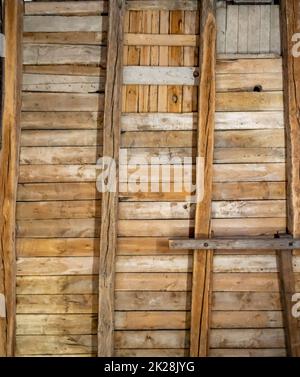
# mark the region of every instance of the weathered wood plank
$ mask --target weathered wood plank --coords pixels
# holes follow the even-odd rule
[[[24,15],[24,32],[82,32],[80,31],[89,32],[98,32],[107,31],[108,21],[108,17],[106,16],[50,16],[45,15],[41,16],[36,15],[34,16]]]
[[[69,354],[89,354],[97,352],[97,340],[96,336],[90,335],[72,335],[66,336],[56,335],[36,335],[26,336],[19,335],[17,338],[17,344],[16,355],[19,356],[25,355],[52,354],[68,355]]]
[[[99,93],[100,91],[104,92],[105,80],[106,79],[93,76],[50,75],[30,74],[23,74],[23,91],[28,92],[46,92],[89,93]]]
[[[190,10],[194,10],[194,11],[198,9],[198,5],[197,0],[158,0],[160,1],[154,0],[137,0],[139,1],[133,0],[129,0],[126,4],[127,10],[142,11],[140,10],[183,10],[187,11]]]
[[[163,311],[144,311],[118,312],[118,310],[115,314],[115,330],[122,330],[163,330],[188,329],[190,320],[190,313],[185,311],[176,311],[167,313]]]
[[[76,1],[60,2],[56,1],[46,2],[39,1],[35,2],[27,2],[25,5],[25,15],[63,15],[67,16],[74,15],[82,15],[80,16],[89,15],[97,15],[108,11],[108,1],[103,0],[97,1]]]
[[[86,295],[97,294],[98,290],[97,286],[98,280],[97,275],[84,275],[72,276],[17,276],[17,292],[18,296],[23,295],[28,298],[36,296],[42,299],[44,295],[50,295],[49,297],[56,295],[80,295],[78,296]],[[95,296],[93,299],[95,303],[95,313],[97,313],[97,299]],[[74,305],[79,301],[73,300]],[[71,296],[69,300],[72,300]]]
[[[101,202],[95,200],[85,201],[81,201],[56,201],[46,202],[24,203],[17,203],[17,207],[16,212],[17,220],[32,219],[50,219],[71,218],[69,219],[78,218],[100,218],[100,206]]]
[[[210,222],[211,212],[211,208],[213,165],[214,131],[215,95],[215,90],[216,38],[217,38],[216,25],[216,2],[211,0],[206,0],[201,2],[200,23],[200,37],[199,58],[200,74],[198,110],[199,114],[197,145],[197,157],[203,160],[204,164],[205,178],[203,185],[203,192],[196,192],[199,197],[196,206],[194,234],[196,238],[205,235],[209,237],[211,226]],[[192,306],[191,313],[191,329],[190,352],[190,356],[207,356],[209,345],[209,327],[210,305],[211,274],[212,266],[213,252],[197,253],[196,250],[194,254],[193,271]],[[197,181],[204,174],[200,169],[197,173]]]
[[[124,45],[152,46],[183,46],[196,47],[198,42],[198,38],[196,35],[188,34],[183,35],[169,34],[146,34],[124,33]]]
[[[104,105],[104,94],[83,94],[55,93],[27,93],[22,93],[22,111],[71,111],[75,109],[78,111],[93,111],[91,112],[103,111]]]
[[[185,131],[196,130],[197,126],[197,114],[193,113],[173,114],[175,113],[123,113],[121,120],[122,127],[122,131],[166,131],[170,130],[175,131]],[[262,112],[217,112],[215,115],[215,129],[218,130],[252,129],[283,129],[283,111],[266,111]],[[30,119],[34,117],[34,113],[30,113]],[[26,113],[23,113],[22,117],[26,117]],[[43,123],[47,121],[43,119]]]
[[[41,239],[18,238],[16,247],[17,251],[17,255],[20,257],[40,257],[71,256],[92,256],[99,252],[99,245],[95,238],[66,238],[59,238],[53,239],[49,238]]]
[[[67,315],[53,314],[18,314],[16,318],[17,325],[16,332],[17,336],[20,335],[70,335],[75,334],[79,335],[90,334],[96,334],[97,330],[97,315],[93,314],[71,314]],[[178,320],[180,320],[180,316],[178,316]]]
[[[96,147],[22,147],[20,152],[20,164],[26,165],[45,164],[91,164],[95,164],[98,159],[102,156],[102,148]]]
[[[279,239],[273,238],[258,239],[252,238],[247,240],[243,238],[242,239],[234,238],[231,239],[227,238],[207,239],[199,240],[195,239],[185,240],[169,240],[170,248],[187,249],[199,249],[199,250],[208,248],[213,249],[224,249],[235,250],[248,249],[281,250],[285,250],[292,249],[296,247],[300,244],[300,240],[295,240],[288,237]]]
[[[53,184],[49,183],[43,184],[30,184],[32,183],[24,184],[19,184],[18,187],[17,200],[22,202],[25,201],[45,201],[68,200],[90,200],[97,199],[101,197],[100,193],[97,191],[96,184],[92,182],[84,182],[80,183],[65,183]]]
[[[195,75],[195,72],[198,72],[198,69],[193,67],[153,67],[132,66],[128,67],[124,67],[123,72],[123,84],[126,85],[198,85],[198,80]]]
[[[24,130],[21,135],[21,147],[50,147],[73,146],[97,146],[102,145],[102,133],[96,129],[94,130],[49,130],[39,130],[35,131],[28,130]]]
[[[163,330],[159,331],[115,331],[115,345],[116,349],[129,348],[147,348],[153,349],[157,348],[161,349],[168,348],[184,348],[188,347],[189,343],[186,331],[180,330]]]
[[[51,112],[47,112],[43,111],[41,112],[35,111],[37,112],[22,112],[21,117],[21,124],[22,130],[29,130],[58,129],[62,130],[71,129],[102,129],[103,119],[103,112],[83,112],[77,111],[59,112],[55,111]]]
[[[56,295],[54,294],[46,295],[48,294],[36,295],[24,295],[18,294],[17,299],[17,314],[32,314],[36,313],[43,314],[48,314],[49,312],[53,314],[93,314],[97,313],[97,296],[90,294],[73,294],[69,295],[61,294]]]
[[[273,347],[276,348],[284,348],[284,333],[283,329],[212,329],[211,332],[211,348],[269,348]]]
[[[35,44],[25,44],[23,50],[24,55],[23,60],[23,64],[28,65],[45,65],[49,64],[58,65],[71,64],[69,65],[84,64],[88,61],[92,65],[105,65],[105,61],[104,56],[106,56],[107,49],[103,46],[75,45],[59,45],[61,44],[53,45],[43,44],[39,45]]]
[[[32,32],[25,32],[23,35],[23,42],[30,44],[51,44],[74,45],[107,45],[107,32],[96,32],[74,31],[72,32],[37,32],[39,33]],[[27,65],[27,69],[29,68]]]
[[[112,356],[114,351],[114,265],[117,246],[117,231],[118,187],[114,192],[109,192],[105,190],[102,195],[102,218],[100,234],[99,287],[99,316],[98,339],[98,356]],[[104,112],[103,155],[110,158],[114,159],[117,165],[119,157],[121,109],[122,105],[121,99],[122,87],[123,28],[125,9],[125,1],[111,0],[109,4],[109,17],[108,50],[107,61],[109,62],[106,79]]]
[[[297,57],[293,53],[294,34],[299,32],[300,9],[298,1],[281,1],[281,13],[283,52],[283,74],[286,79],[284,81],[284,93],[285,99],[284,103],[285,111],[286,140],[287,148],[287,170],[289,173],[287,177],[287,223],[288,231],[295,237],[300,237],[300,193],[299,188],[300,180],[299,176],[300,162],[300,126],[297,107],[299,106],[298,93],[300,82],[300,64]],[[292,256],[292,252],[288,252],[283,255],[278,255],[278,265],[281,271],[280,275],[281,283],[282,303],[283,303],[287,352],[289,356],[300,357],[300,337],[297,328],[298,322],[296,318],[292,316],[291,309],[292,296],[296,291],[293,273]]]
[[[0,356],[13,356],[15,352],[15,264],[16,257],[15,248],[15,210],[17,190],[20,130],[20,120],[22,69],[22,34],[23,2],[16,0],[6,1],[4,8],[6,45],[4,69],[4,86],[5,88],[2,121],[2,131],[0,163],[1,168],[0,181],[0,199],[1,203],[0,226],[0,294],[4,296],[5,312],[5,316],[0,319]]]

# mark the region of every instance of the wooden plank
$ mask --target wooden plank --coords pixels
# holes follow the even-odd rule
[[[286,139],[287,147],[287,170],[289,173],[287,179],[287,225],[289,233],[294,237],[299,237],[300,233],[300,204],[299,181],[300,155],[300,146],[299,142],[300,134],[299,122],[297,108],[299,104],[297,95],[300,82],[299,69],[299,63],[297,57],[293,55],[293,35],[299,31],[299,2],[295,1],[288,2],[282,0],[281,7],[281,12],[283,51],[283,73],[286,79],[284,82]],[[296,291],[293,271],[292,252],[288,252],[283,255],[278,255],[278,264],[280,271],[282,302],[283,306],[287,352],[289,356],[300,356],[300,342],[299,333],[297,329],[298,321],[291,313],[292,297]]]
[[[226,12],[227,14],[226,8],[226,4],[222,4],[222,5],[217,7],[216,16],[216,21],[218,26],[217,35],[217,52],[220,53],[225,53],[226,32]]]
[[[238,40],[237,44],[238,44],[237,48],[237,52],[241,54],[243,53],[247,53],[248,51],[248,22],[249,6],[245,5],[246,6],[239,6],[238,9]]]
[[[187,357],[189,352],[190,351],[186,348],[179,348],[175,349],[121,349],[115,350],[115,353],[116,357]]]
[[[19,184],[18,186],[17,201],[35,201],[78,200],[89,200],[93,199],[100,198],[100,193],[98,193],[95,183],[87,182],[83,182],[81,183],[69,183],[49,184],[51,183],[43,184],[30,184],[32,183],[24,184]]]
[[[117,247],[117,221],[118,199],[118,188],[115,192],[104,192],[102,195],[102,218],[100,234],[99,287],[99,316],[98,339],[98,356],[112,356],[114,351],[114,267],[115,255]],[[123,28],[125,8],[125,1],[111,0],[109,6],[109,17],[108,50],[107,61],[110,62],[107,72],[105,92],[104,117],[103,150],[103,155],[114,159],[118,165],[120,137],[121,101],[122,70],[123,42]]]
[[[261,13],[260,28],[260,46],[259,48],[261,53],[271,52],[270,46],[271,30],[270,32],[271,26],[271,7],[273,6],[267,5],[262,5],[260,8]]]
[[[272,6],[271,7],[271,16],[270,45],[270,51],[274,53],[281,54],[282,52],[281,47],[280,20],[283,18],[280,16],[279,5],[274,5]],[[283,30],[282,33],[284,35]]]
[[[199,69],[192,67],[158,67],[136,66],[131,66],[129,67],[124,67],[123,74],[123,84],[128,85],[197,85],[198,81],[194,75]]]
[[[211,348],[269,348],[273,347],[276,348],[284,348],[284,333],[283,329],[212,329],[211,332]]]
[[[22,112],[21,117],[21,124],[22,130],[29,130],[58,129],[63,130],[70,129],[101,129],[103,122],[103,112],[80,112],[75,111],[69,112],[47,112],[41,111],[43,112]]]
[[[248,93],[249,92],[222,93],[218,93],[216,97],[216,111],[225,111],[229,112],[234,111],[248,111],[283,110],[283,99],[282,92],[275,92],[266,92],[262,93],[258,92],[254,92]]]
[[[226,20],[226,40],[225,53],[237,53],[238,45],[238,7],[234,5],[228,5],[227,7]]]
[[[17,314],[49,314],[49,312],[52,314],[97,314],[97,294],[67,294],[69,295],[61,294],[56,295],[54,294],[46,295],[48,294],[36,295],[24,295],[18,294],[17,299]]]
[[[17,220],[28,219],[48,219],[71,218],[100,218],[100,206],[101,202],[93,200],[87,201],[81,201],[59,201],[27,203],[17,203],[17,207],[16,212]]]
[[[72,111],[74,108],[78,111],[93,111],[91,112],[103,111],[104,103],[104,94],[83,94],[55,93],[27,93],[22,93],[22,111]]]
[[[97,315],[93,314],[71,314],[67,315],[53,314],[18,314],[16,318],[17,323],[16,334],[19,335],[70,335],[75,334],[79,335],[84,334],[96,334],[97,328]]]
[[[17,190],[19,150],[21,93],[22,54],[21,50],[22,44],[22,33],[23,3],[17,0],[6,1],[4,10],[6,47],[4,84],[5,88],[2,122],[2,132],[0,166],[1,166],[0,183],[1,210],[0,221],[0,294],[5,296],[6,316],[0,319],[0,356],[13,356],[15,351],[15,264],[16,257],[15,246],[15,210]]]
[[[136,291],[131,292],[121,291],[117,291],[116,294],[115,305],[117,311],[127,311],[127,312],[135,310],[156,311],[156,310],[167,311],[186,311],[190,310],[190,292],[178,291],[166,292]]]
[[[63,15],[67,16],[74,15],[82,15],[80,16],[89,15],[96,15],[107,12],[108,8],[108,2],[104,0],[96,1],[79,1],[57,2],[59,1],[51,2],[44,2],[40,1],[34,2],[29,2],[25,4],[25,15]]]
[[[262,58],[257,59],[236,58],[235,60],[226,59],[218,59],[216,65],[216,70],[217,74],[222,73],[240,73],[244,74],[246,71],[248,74],[252,73],[282,73],[282,61],[281,57],[270,59]]]
[[[23,42],[31,44],[52,44],[75,45],[107,45],[107,32],[89,32],[81,31],[83,32],[75,31],[72,32],[41,32],[37,33],[33,32],[29,32],[23,33]]]
[[[97,229],[97,225],[98,227],[101,219],[56,219],[54,220],[22,220],[18,221],[17,234],[18,237],[41,238],[58,238],[62,237],[71,238],[91,238],[99,236],[99,229]]]
[[[17,240],[17,255],[20,257],[38,257],[71,256],[93,256],[94,254],[99,252],[99,246],[97,243],[95,238],[83,238],[79,239],[75,238],[59,238],[53,239],[49,238],[41,239],[19,238]]]
[[[150,46],[185,46],[196,47],[199,41],[197,36],[192,34],[188,35],[164,34],[146,34],[124,33],[124,45]]]
[[[220,348],[222,349],[214,349],[210,350],[210,356],[219,357],[286,357],[286,352],[285,348],[257,349],[224,349]]]
[[[89,66],[83,64],[71,65],[70,64],[54,65],[49,64],[43,65],[38,65],[32,64],[34,65],[23,65],[23,73],[45,74],[70,75],[88,75],[100,77],[105,77],[105,66],[93,66],[89,65]]]
[[[191,274],[183,273],[129,273],[117,273],[116,276],[116,291],[182,291],[186,292],[191,290]]]
[[[91,64],[98,65],[104,65],[105,63],[104,57],[107,51],[106,47],[102,46],[74,45],[53,45],[43,44],[39,45],[35,44],[25,44],[23,50],[24,55],[23,64],[28,65],[45,65],[49,64],[58,65],[70,64],[71,65],[80,64],[84,65],[87,61]]]
[[[89,32],[98,32],[107,31],[108,21],[107,16],[64,16],[45,16],[47,15],[40,16],[36,15],[34,16],[24,15],[24,32],[82,32],[80,31]]]
[[[49,130],[36,130],[38,131],[25,130],[22,132],[21,139],[21,147],[61,147],[65,146],[67,147],[82,146],[80,147],[89,146],[97,146],[102,145],[102,133],[99,134],[99,130],[95,129],[93,130]]]
[[[105,82],[105,78],[100,78],[93,76],[80,76],[56,75],[24,74],[23,77],[23,86],[22,84],[23,91],[32,92],[57,92],[80,93],[99,93],[100,91],[104,91]]]
[[[278,239],[274,238],[256,239],[252,238],[248,240],[244,238],[240,239],[236,238],[231,239],[227,238],[220,238],[216,239],[204,239],[199,240],[195,239],[185,240],[169,240],[170,248],[187,249],[195,249],[204,250],[209,248],[212,249],[225,249],[236,250],[247,249],[282,250],[291,250],[299,245],[300,245],[300,240],[297,240],[289,238],[280,238]]]
[[[244,292],[214,292],[213,297],[213,306],[214,310],[223,311],[227,310],[238,311],[247,311],[251,310],[266,311],[264,310],[270,311],[274,310],[276,311],[281,310],[280,296],[279,292],[252,292],[246,291]]]
[[[247,274],[241,273],[213,273],[213,282],[214,292],[247,292],[251,291],[256,292],[279,292],[279,281],[277,273],[251,273]],[[224,255],[224,250],[220,252]]]
[[[81,301],[78,299],[82,296],[87,295],[97,294],[98,290],[97,286],[98,278],[96,275],[83,275],[71,276],[17,276],[17,293],[19,298],[24,294],[24,300],[27,296],[27,302],[29,298],[42,300],[45,296],[45,313],[47,313],[47,297],[44,295],[49,295],[48,300],[55,300],[55,295],[58,295],[56,299],[57,301],[61,295],[61,300],[65,300],[65,302],[72,301],[72,298],[74,304],[84,301],[84,297],[82,297]],[[88,299],[89,302],[94,301],[95,313],[97,313],[97,297],[95,296]],[[76,297],[70,297],[73,295],[77,295],[79,296],[76,300]],[[67,299],[67,295],[72,295]]]
[[[259,53],[260,51],[259,47],[260,41],[260,27],[261,29],[260,20],[260,6],[258,5],[251,5],[253,6],[249,6],[248,21],[248,53]]]
[[[180,330],[162,330],[158,331],[115,331],[115,339],[116,349],[129,348],[148,348],[152,349],[159,348],[157,349],[172,348],[185,348],[189,345],[187,336],[186,331]]]
[[[190,313],[183,311],[176,311],[167,313],[163,311],[144,311],[118,312],[118,310],[115,314],[115,326],[116,330],[175,330],[188,329],[189,327]]]
[[[19,335],[17,338],[17,342],[16,355],[19,356],[25,355],[52,354],[68,355],[69,354],[89,354],[97,352],[97,341],[96,336],[90,335],[67,335],[63,336],[59,335],[46,335],[48,336],[40,335],[23,335],[25,336]]]
[[[197,149],[197,156],[204,160],[204,166],[205,176],[203,192],[196,194],[204,196],[198,202],[196,206],[195,221],[195,237],[210,236],[210,205],[212,193],[212,179],[213,171],[212,166],[213,162],[214,130],[215,94],[215,72],[216,50],[216,38],[215,1],[208,0],[201,3],[200,36],[200,65],[199,106],[199,115]],[[195,251],[194,256],[191,325],[190,356],[207,356],[209,347],[208,343],[210,302],[211,276],[213,254],[211,250],[204,253],[199,253]],[[202,175],[202,170],[196,173]]]
[[[142,0],[129,0],[126,4],[126,9],[129,10],[139,11],[144,10],[192,10],[194,11],[198,9],[198,5],[197,0],[158,0],[146,0],[148,1]]]
[[[102,156],[102,148],[97,147],[92,147],[22,147],[20,155],[20,164],[25,164],[29,165],[36,164],[91,164],[96,163],[98,159]],[[274,157],[277,156],[273,154]]]

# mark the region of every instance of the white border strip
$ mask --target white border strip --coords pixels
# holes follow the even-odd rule
[[[6,318],[6,309],[5,296],[2,294],[0,294],[0,318]]]

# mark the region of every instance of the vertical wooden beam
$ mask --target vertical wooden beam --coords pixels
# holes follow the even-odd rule
[[[116,183],[116,188],[115,192],[102,192],[102,219],[100,237],[99,296],[99,314],[98,337],[98,355],[108,357],[113,355],[114,348],[114,268],[117,243],[118,196],[118,183]],[[103,141],[103,156],[114,159],[116,166],[116,177],[118,181],[120,133],[122,80],[123,33],[123,24],[125,9],[125,0],[109,0],[109,23],[108,42],[107,65],[107,71],[105,93]]]
[[[285,120],[286,136],[287,160],[287,186],[288,230],[295,238],[300,236],[300,120],[299,116],[300,108],[300,57],[293,56],[293,45],[296,43],[293,37],[296,33],[300,33],[300,0],[281,0],[281,26],[283,55],[284,97]],[[291,313],[292,301],[292,296],[295,292],[295,286],[292,261],[293,255],[292,251],[287,251],[283,252],[278,252],[278,265],[280,272],[282,298],[285,321],[287,350],[289,356],[300,356],[299,330],[297,319],[293,317]]]
[[[201,7],[200,18],[200,49],[199,53],[200,65],[199,106],[199,117],[197,146],[198,150],[197,154],[198,158],[203,159],[204,171],[198,171],[197,174],[204,175],[204,191],[203,195],[199,200],[196,206],[195,223],[195,238],[210,237],[211,229],[212,172],[213,162],[214,130],[215,98],[215,75],[216,53],[216,7],[215,0],[203,0],[199,2]],[[208,355],[209,341],[209,324],[211,276],[213,252],[212,250],[209,250],[200,252],[194,251],[193,276],[192,301],[191,326],[191,340],[190,355],[194,357]]]
[[[20,128],[21,94],[22,56],[22,33],[23,1],[17,0],[6,0],[4,17],[5,27],[6,49],[4,87],[4,107],[2,121],[2,146],[0,154],[0,166],[1,170],[0,179],[0,293],[2,300],[2,317],[0,320],[0,352],[1,356],[14,356],[15,332],[15,289],[16,285],[15,272],[16,257],[15,248],[15,215],[18,173]]]

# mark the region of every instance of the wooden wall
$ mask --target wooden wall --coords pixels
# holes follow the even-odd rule
[[[217,52],[220,54],[268,54],[272,53],[281,55],[280,28],[279,5],[271,5],[267,4],[261,5],[229,5],[222,1],[218,1],[217,6],[217,21],[218,25],[217,40]]]
[[[96,190],[95,180],[96,176],[95,162],[102,152],[102,129],[106,55],[107,1],[96,1],[84,4],[64,1],[59,3],[47,2],[36,2],[26,3],[24,22],[24,64],[21,147],[17,211],[17,251],[18,255],[17,288],[17,355],[94,355],[97,351],[97,325],[98,261],[100,221],[100,197]]]
[[[102,151],[102,124],[106,55],[107,5],[105,1],[86,2],[85,6],[65,1],[54,4],[50,2],[28,2],[24,21],[24,65],[21,149],[17,212],[18,258],[17,297],[17,355],[75,355],[90,356],[96,354],[99,231],[100,227],[100,197],[95,187],[96,172],[94,164]],[[189,345],[192,251],[185,250],[169,251],[168,238],[193,236],[194,205],[191,195],[195,175],[198,69],[199,15],[196,2],[189,1],[171,11],[162,4],[160,9],[148,9],[147,2],[133,2],[135,9],[126,11],[125,24],[123,111],[121,125],[121,153],[127,152],[129,168],[120,185],[118,235],[115,290],[115,354],[119,356],[188,356]],[[285,155],[281,57],[266,59],[219,59],[217,63],[217,85],[212,228],[215,235],[271,235],[286,231]],[[258,251],[216,253],[214,258],[213,297],[210,348],[210,355],[285,356],[284,338],[275,253]],[[144,182],[144,192],[135,192],[137,163],[147,164],[152,157],[159,157],[160,166],[153,170],[154,182],[160,183],[153,193]],[[172,171],[170,176],[162,168],[178,157],[191,159],[185,172],[186,186],[178,190]],[[297,284],[300,288],[299,257],[294,258]],[[141,172],[144,180],[149,176],[146,166]],[[126,169],[122,158],[121,174]]]

